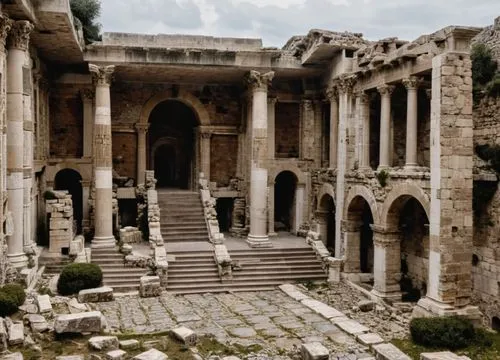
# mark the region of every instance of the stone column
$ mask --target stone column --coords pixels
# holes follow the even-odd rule
[[[95,218],[95,233],[92,242],[92,248],[103,248],[115,246],[115,239],[113,235],[112,174],[112,138],[111,119],[110,86],[114,70],[114,66],[100,66],[89,63],[89,69],[93,77],[94,83],[96,87],[95,98],[94,139],[94,174],[95,196],[95,206],[94,210]]]
[[[359,112],[361,119],[360,118],[361,128],[361,140],[360,163],[360,169],[370,169],[370,100],[369,96],[364,92],[360,97],[360,112]]]
[[[401,301],[401,294],[399,281],[401,268],[400,238],[400,234],[398,230],[389,230],[371,224],[373,231],[374,253],[374,284],[372,293],[381,298],[393,301]]]
[[[314,159],[314,143],[315,139],[314,132],[314,113],[313,104],[311,100],[307,99],[303,99],[301,105],[302,109],[301,114],[301,140],[300,142],[301,146],[300,157],[301,159],[310,160]]]
[[[304,203],[305,193],[305,184],[298,183],[296,188],[295,195],[295,223],[294,232],[297,234],[299,230],[305,219],[304,218],[304,209],[305,201]]]
[[[274,76],[274,72],[270,72],[262,74],[256,71],[250,71],[246,78],[252,96],[251,160],[250,187],[250,231],[247,241],[251,247],[268,247],[273,246],[269,240],[267,230],[267,197],[268,175],[267,165],[268,153],[267,128],[268,124],[267,96],[268,87]]]
[[[88,158],[92,158],[93,138],[94,116],[93,100],[94,102],[94,91],[90,89],[86,89],[81,91],[81,96],[83,104],[83,157]]]
[[[274,98],[268,98],[268,159],[275,159],[275,122],[276,104],[277,100],[274,96]]]
[[[35,27],[28,21],[15,21],[12,26],[8,41],[9,52],[7,59],[7,162],[7,170],[8,174],[7,183],[9,202],[8,208],[12,215],[13,223],[13,234],[8,237],[8,256],[12,265],[17,268],[24,268],[27,264],[27,258],[23,250],[24,240],[23,232],[24,228],[24,188],[23,183],[24,152],[23,77],[23,67],[28,49],[30,34]]]
[[[387,168],[390,167],[390,151],[391,147],[390,142],[391,120],[391,95],[394,90],[394,86],[388,85],[385,84],[377,88],[381,96],[381,107],[380,130],[380,142],[379,169]]]
[[[24,63],[28,65],[23,68],[23,135],[24,138],[23,143],[24,150],[23,159],[23,214],[24,219],[23,220],[24,227],[23,234],[23,242],[24,248],[33,244],[32,222],[33,215],[32,212],[32,198],[33,176],[33,132],[34,126],[32,108],[32,95],[33,89],[31,69],[31,59],[30,59]]]
[[[204,174],[210,185],[210,176],[210,161],[211,139],[212,133],[205,131],[200,132],[200,144],[201,166],[201,170]]]
[[[149,128],[149,124],[136,123],[135,125],[137,136],[137,185],[145,183],[146,159],[147,159],[146,150],[146,136]]]
[[[275,183],[274,182],[270,183],[269,182],[268,191],[268,228],[269,236],[277,236],[277,234],[275,231],[274,227],[275,205]]]
[[[344,247],[345,251],[344,256],[344,273],[360,273],[361,269],[360,264],[360,231],[362,223],[358,221],[346,220],[342,220],[342,231],[344,238]],[[339,258],[339,256],[335,253],[335,257]]]
[[[407,116],[406,139],[406,160],[405,167],[408,168],[416,167],[418,165],[417,160],[417,148],[418,138],[417,134],[418,112],[418,87],[419,79],[415,77],[411,77],[403,80],[403,83],[407,90]]]
[[[339,113],[338,94],[337,89],[333,87],[327,90],[326,95],[330,102],[330,129],[329,152],[329,169],[335,169],[337,165],[338,127]]]

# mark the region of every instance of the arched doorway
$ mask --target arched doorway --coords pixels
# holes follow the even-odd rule
[[[374,222],[372,211],[369,204],[365,198],[361,196],[355,196],[352,200],[348,207],[347,218],[344,227],[345,250],[347,267],[344,272],[357,273],[355,272],[373,274],[374,264],[374,254],[373,231],[371,226]]]
[[[320,231],[321,237],[326,246],[329,251],[333,254],[335,253],[335,204],[333,198],[328,194],[324,194],[320,200],[319,206],[319,210],[317,214],[320,222]]]
[[[283,171],[276,176],[275,183],[274,201],[275,209],[274,216],[275,224],[275,231],[292,231],[295,227],[295,204],[296,200],[297,178],[293,172],[289,171]]]
[[[191,108],[180,101],[176,100],[167,100],[158,104],[152,111],[149,118],[150,125],[149,132],[149,164],[148,168],[154,169],[158,187],[165,187],[187,189],[194,187],[193,180],[195,161],[194,157],[195,153],[195,133],[194,129],[198,124],[197,116]]]
[[[425,296],[427,290],[429,259],[429,221],[424,208],[420,202],[415,198],[409,195],[404,195],[399,197],[391,204],[388,214],[388,227],[398,229],[400,241],[401,267],[400,285],[403,301],[417,302],[421,296]]]
[[[82,233],[83,206],[82,189],[82,183],[81,185],[82,178],[80,174],[76,171],[72,169],[63,169],[58,172],[55,177],[54,182],[54,190],[65,190],[69,192],[72,196],[73,208],[73,218],[76,224],[76,230],[77,234]]]

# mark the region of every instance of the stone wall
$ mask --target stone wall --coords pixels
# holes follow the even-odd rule
[[[75,234],[75,227],[73,221],[73,213],[72,196],[66,191],[56,191],[58,192],[53,192],[55,199],[46,200],[46,211],[50,218],[49,223],[49,252],[57,254],[61,254],[61,249],[70,247],[70,243],[73,239]]]
[[[136,178],[137,154],[137,137],[135,133],[125,132],[113,132],[112,143],[112,150],[114,162],[113,167],[114,169],[120,176],[125,177]]]
[[[280,134],[275,139],[276,158],[286,158],[290,157],[299,158],[300,141],[299,139],[300,133],[300,117],[301,111],[299,103],[286,103],[276,102],[275,128],[276,134]]]
[[[229,135],[218,135],[214,134],[211,138],[210,155],[210,182],[217,182],[217,187],[224,187],[229,185],[230,179],[235,178],[236,174],[238,157],[238,136]]]
[[[477,144],[500,144],[500,97],[495,98],[487,97],[482,99],[478,105],[474,107],[474,142]]]

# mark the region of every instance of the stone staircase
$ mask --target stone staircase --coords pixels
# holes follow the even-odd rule
[[[233,281],[222,283],[219,277],[216,265],[213,256],[213,251],[186,251],[173,253],[169,252],[172,257],[169,262],[168,281],[167,291],[177,294],[238,291],[255,291],[270,290],[283,283],[309,281],[326,280],[327,277],[315,255],[314,251],[309,248],[287,248],[285,249],[250,249],[230,251],[232,260],[240,264],[241,270],[233,272]]]
[[[43,254],[38,259],[39,263],[39,267],[45,266],[44,274],[49,275],[55,275],[60,274],[63,268],[67,265],[73,263],[69,256],[60,255],[56,257],[52,256],[47,256]]]
[[[101,249],[97,248],[92,250],[91,255],[92,263],[98,264],[101,268],[103,273],[103,285],[106,286],[112,287],[116,293],[135,291],[139,290],[140,278],[141,277],[147,274],[147,270],[142,268],[133,268],[124,266],[124,255],[119,252],[117,248],[105,248]]]
[[[160,208],[161,220],[160,218],[162,236],[166,244],[173,242],[207,242],[209,238],[201,201],[199,193],[197,192],[177,190],[158,190],[158,201]]]

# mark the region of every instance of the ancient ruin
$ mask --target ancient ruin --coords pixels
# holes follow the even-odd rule
[[[452,25],[408,42],[395,37],[368,42],[362,34],[313,29],[305,36],[294,36],[280,49],[263,47],[261,40],[182,35],[103,33],[102,40],[85,45],[80,24],[72,15],[68,0],[52,1],[16,0],[0,4],[0,286],[17,280],[33,287],[43,271],[56,274],[67,262],[91,262],[102,266],[106,294],[137,291],[146,299],[134,299],[131,312],[148,303],[176,314],[175,294],[271,290],[273,295],[250,295],[252,306],[263,300],[271,308],[287,295],[299,304],[294,308],[323,317],[373,352],[392,352],[382,337],[348,315],[303,294],[295,287],[275,287],[290,282],[323,280],[336,287],[347,282],[371,298],[367,308],[411,302],[410,310],[397,321],[402,329],[413,311],[413,316],[463,315],[500,329],[500,262],[497,235],[500,226],[498,180],[494,166],[477,151],[500,143],[500,97],[485,96],[474,105],[471,54],[471,44],[486,44],[500,61],[500,18],[487,28]],[[116,316],[122,300],[116,300],[118,305],[83,308],[97,332],[106,326],[101,315],[111,316],[110,327],[135,328]],[[206,299],[180,298],[179,302],[207,309],[206,301],[223,304],[242,317],[236,298],[212,295]],[[311,335],[300,351],[304,359],[322,359],[329,351]],[[79,325],[85,316],[59,315],[55,330]],[[240,326],[228,336],[249,338],[260,329]],[[163,326],[182,325],[183,321],[160,316]],[[194,339],[190,329],[185,328],[176,337]],[[156,331],[153,317],[143,322]],[[114,357],[123,356],[113,341]],[[306,319],[282,323],[296,326]]]

